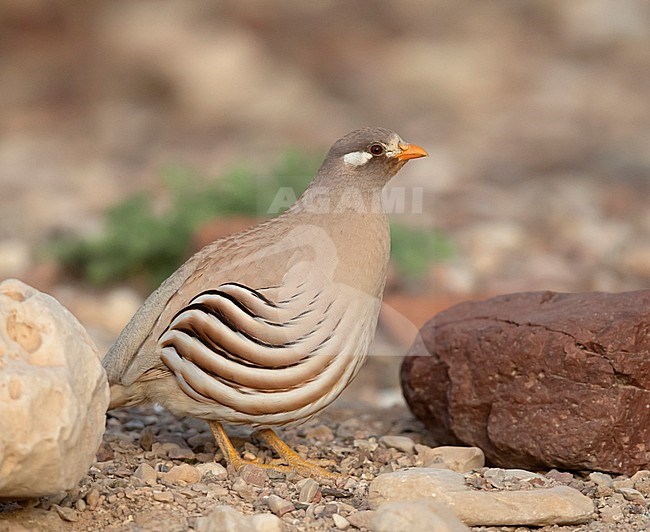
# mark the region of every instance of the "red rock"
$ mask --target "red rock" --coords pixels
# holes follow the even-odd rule
[[[428,428],[439,443],[472,445],[482,448],[490,462],[503,467],[589,469],[626,473],[650,468],[650,290],[615,294],[607,293],[562,294],[550,292],[521,293],[497,297],[484,301],[462,303],[437,315],[425,325],[402,365],[401,376],[404,395],[413,412]]]

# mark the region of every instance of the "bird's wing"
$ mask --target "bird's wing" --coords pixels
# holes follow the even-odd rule
[[[187,395],[202,403],[217,403],[250,415],[279,413],[298,409],[313,402],[334,388],[348,368],[350,360],[344,355],[355,356],[354,344],[365,321],[359,313],[368,306],[367,296],[350,287],[338,286],[311,262],[299,262],[287,271],[280,286],[255,289],[238,283],[224,283],[215,289],[202,292],[176,313],[158,340],[161,351],[160,358],[176,377],[180,387]]]

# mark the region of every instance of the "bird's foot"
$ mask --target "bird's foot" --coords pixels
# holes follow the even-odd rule
[[[312,462],[303,458],[294,451],[281,440],[273,430],[269,429],[261,429],[256,435],[277,452],[288,465],[285,466],[303,476],[309,477],[333,478],[331,479],[344,478],[340,474],[331,472]]]
[[[264,469],[274,470],[285,474],[294,472],[306,477],[315,477],[335,479],[343,478],[342,475],[328,471],[320,466],[303,458],[290,448],[270,429],[262,429],[257,433],[258,437],[264,441],[279,454],[286,464],[274,462],[267,464],[252,460],[246,460],[241,457],[232,444],[221,424],[215,421],[209,421],[209,425],[217,443],[227,462],[237,471],[246,465],[250,465]]]

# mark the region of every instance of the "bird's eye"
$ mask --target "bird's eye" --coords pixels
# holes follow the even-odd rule
[[[370,153],[374,156],[378,156],[384,154],[385,150],[384,146],[380,144],[372,144],[369,149]]]

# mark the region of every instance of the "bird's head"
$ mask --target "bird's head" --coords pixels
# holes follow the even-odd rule
[[[427,152],[419,146],[403,141],[399,135],[387,129],[378,127],[368,127],[353,131],[340,139],[333,145],[328,154],[327,159],[348,174],[356,174],[361,173],[370,177],[377,178],[385,183],[397,173],[408,160],[428,156]]]

